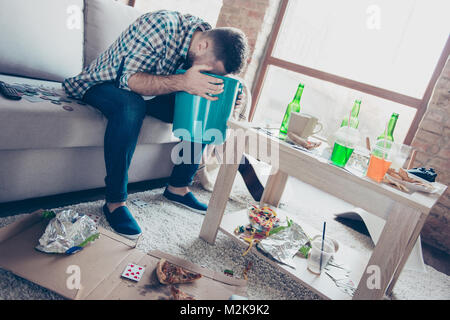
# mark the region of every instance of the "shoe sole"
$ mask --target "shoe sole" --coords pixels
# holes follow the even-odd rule
[[[129,235],[123,234],[115,231],[113,231],[119,235],[131,240],[135,240],[139,238],[140,237],[142,233],[134,235]]]
[[[164,196],[166,199],[173,203],[188,209],[191,211],[198,213],[202,215],[206,215],[206,211],[204,211],[196,209],[193,208],[181,203],[170,199]]]

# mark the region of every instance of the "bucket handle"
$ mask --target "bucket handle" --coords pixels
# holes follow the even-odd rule
[[[251,105],[252,101],[252,96],[248,86],[246,82],[243,78],[233,75],[229,76],[228,77],[235,79],[239,81],[239,86],[238,95],[244,93],[245,91],[245,101],[241,101],[241,106],[238,108],[234,108],[233,113],[233,118],[237,120],[243,121],[247,121],[247,107],[248,109]]]

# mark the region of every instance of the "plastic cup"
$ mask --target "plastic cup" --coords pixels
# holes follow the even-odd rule
[[[354,150],[354,148],[350,148],[344,145],[335,142],[333,149],[332,155],[331,156],[331,160],[333,164],[340,167],[344,167],[347,163],[351,156]]]
[[[361,147],[356,147],[350,159],[347,164],[347,168],[351,168],[354,169],[362,175],[365,175],[368,165],[370,157],[370,152],[368,149]]]
[[[308,254],[307,269],[311,272],[315,274],[321,274],[321,272],[327,264],[335,252],[335,247],[336,249],[335,243],[325,237],[323,248],[322,252],[322,237],[318,236],[313,238],[311,245],[312,247]]]
[[[379,145],[375,145],[372,150],[367,171],[366,176],[377,182],[381,182],[387,171],[391,165],[392,161],[392,155],[395,153],[391,149],[385,148]]]
[[[336,133],[336,139],[334,143],[333,149],[330,160],[335,165],[341,167],[345,167],[353,152],[355,147],[359,143],[360,137],[358,130],[351,127],[345,127],[341,127]]]
[[[397,143],[392,144],[392,149],[395,154],[392,158],[392,161],[391,168],[398,170],[399,168],[403,168],[404,165],[406,160],[407,160],[411,153],[412,149],[412,147],[408,145]]]

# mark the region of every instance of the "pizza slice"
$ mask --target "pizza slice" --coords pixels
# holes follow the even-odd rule
[[[168,284],[187,283],[192,282],[202,277],[200,273],[191,272],[181,267],[175,265],[169,262],[162,258],[158,263],[156,268],[156,272],[159,282],[163,284]]]
[[[177,288],[176,288],[173,286],[171,286],[171,293],[174,300],[195,300],[195,298],[183,292]]]

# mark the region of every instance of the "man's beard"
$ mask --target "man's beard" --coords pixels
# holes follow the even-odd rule
[[[191,52],[188,52],[184,66],[185,71],[186,70],[192,67],[196,58],[196,57],[195,53]]]

